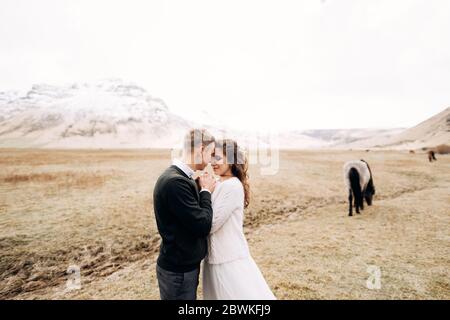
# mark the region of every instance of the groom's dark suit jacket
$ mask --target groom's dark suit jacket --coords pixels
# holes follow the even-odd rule
[[[189,272],[194,270],[200,266],[200,262],[207,255],[207,237],[211,229],[213,212],[211,202],[211,194],[206,191],[198,193],[198,188],[194,180],[190,178],[180,169],[173,165],[167,169],[159,178],[156,183],[153,196],[154,208],[158,229],[162,239],[159,256],[157,262],[160,267],[171,272]]]

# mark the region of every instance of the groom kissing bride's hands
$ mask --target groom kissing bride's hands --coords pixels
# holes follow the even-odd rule
[[[212,154],[215,148],[215,138],[205,130],[193,129],[185,137],[182,158],[173,160],[173,165],[166,169],[156,183],[153,196],[154,210],[159,233],[162,239],[156,268],[161,300],[195,300],[197,296],[197,289],[199,282],[200,264],[207,254],[207,238],[211,230],[213,215],[211,198],[216,182],[211,175],[205,174],[196,181],[192,178],[196,170],[203,170],[211,161]]]
[[[216,186],[216,182],[215,178],[206,172],[200,176],[196,181],[197,181],[200,188],[198,189],[201,191],[209,191],[210,193],[214,192],[215,186]]]
[[[193,129],[185,137],[182,159],[175,159],[172,164],[159,178],[155,186],[153,198],[156,221],[162,240],[156,268],[161,300],[196,300],[199,281],[200,265],[203,259],[203,297],[208,300],[270,300],[275,298],[250,253],[243,229],[244,217],[244,210],[249,204],[250,188],[248,178],[248,161],[245,153],[234,140],[217,141],[205,130]],[[204,169],[211,162],[215,175],[220,177],[218,181]],[[196,170],[203,170],[204,174],[194,181],[193,176]]]

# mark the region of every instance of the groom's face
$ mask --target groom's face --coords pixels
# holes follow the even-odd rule
[[[207,146],[201,146],[196,153],[195,157],[194,155],[196,168],[198,170],[203,170],[211,161],[212,155],[214,151],[215,147],[215,143],[212,143]]]

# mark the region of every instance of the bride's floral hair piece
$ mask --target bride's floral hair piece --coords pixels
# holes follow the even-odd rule
[[[244,188],[244,208],[247,208],[250,202],[250,190],[248,170],[248,160],[246,152],[243,148],[240,148],[237,142],[233,140],[229,139],[216,141],[216,148],[222,148],[222,150],[226,160],[226,163],[231,166],[231,170],[232,174],[240,180]]]

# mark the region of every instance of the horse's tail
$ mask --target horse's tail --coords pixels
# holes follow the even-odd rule
[[[370,177],[366,190],[372,193],[373,194],[375,194],[375,188],[374,184],[373,177],[371,169],[369,165],[366,161],[361,159],[361,161],[365,163],[366,164],[370,174]]]
[[[348,174],[348,176],[350,183],[351,189],[355,198],[358,207],[362,206],[362,192],[360,182],[360,175],[357,169],[353,168],[351,168]]]

